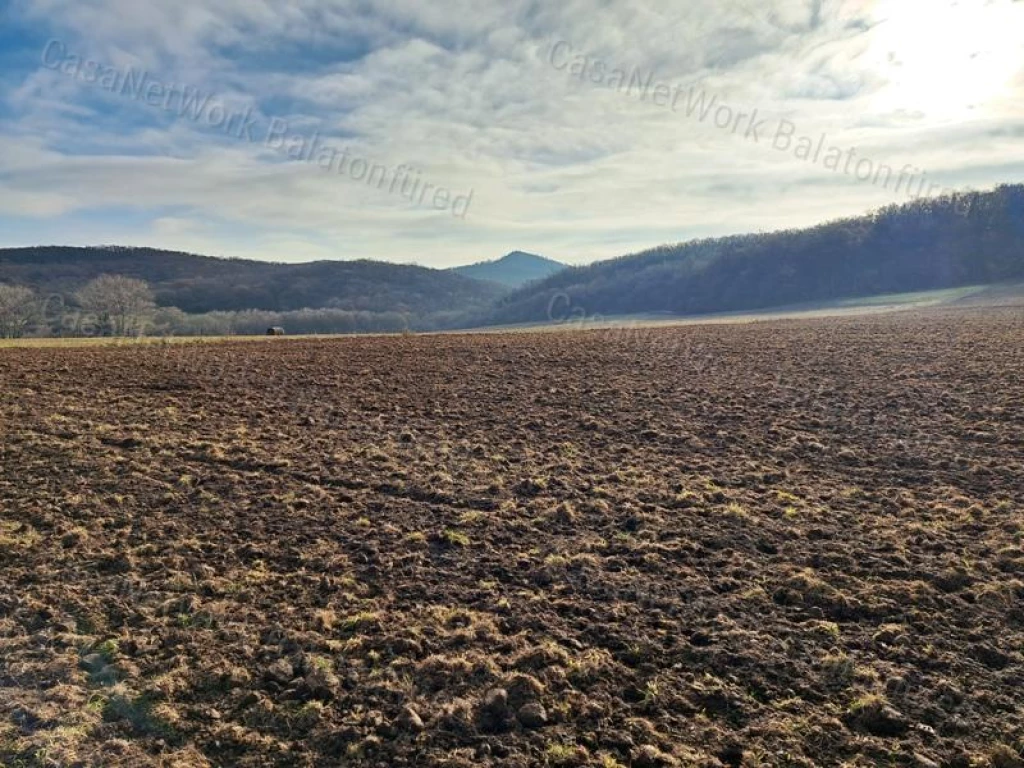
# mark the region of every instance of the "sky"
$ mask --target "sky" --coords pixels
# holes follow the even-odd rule
[[[926,196],[1024,181],[1024,1],[993,0],[432,0],[0,0],[0,246],[122,244],[279,261],[369,258],[441,268],[490,259],[521,249],[577,265],[699,237],[800,227]]]

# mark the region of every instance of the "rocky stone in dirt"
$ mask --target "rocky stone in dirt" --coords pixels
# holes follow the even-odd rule
[[[525,728],[534,729],[538,729],[544,727],[548,722],[548,716],[546,711],[542,705],[538,702],[529,702],[521,707],[518,711],[517,716],[519,721]]]

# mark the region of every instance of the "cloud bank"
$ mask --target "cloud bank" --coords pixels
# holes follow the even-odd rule
[[[526,0],[446,0],[430,4],[391,0],[369,4],[351,0],[150,0],[13,0],[0,16],[0,245],[121,243],[284,261],[372,258],[445,267],[527,249],[577,264],[693,237],[806,225],[949,188],[980,188],[1024,178],[1024,3],[1007,0],[775,0],[693,0],[681,8],[667,0],[543,3]],[[147,80],[114,84],[112,72]],[[880,184],[880,168],[891,168],[892,182]],[[846,158],[826,163],[831,148]]]

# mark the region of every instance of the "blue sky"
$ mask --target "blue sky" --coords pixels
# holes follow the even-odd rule
[[[1024,179],[1024,3],[1007,0],[687,0],[569,0],[557,4],[528,0],[383,0],[371,4],[355,0],[0,0],[0,246],[44,244],[132,244],[283,261],[372,258],[442,267],[492,258],[519,248],[578,264],[694,237],[801,226],[959,187],[980,189]]]

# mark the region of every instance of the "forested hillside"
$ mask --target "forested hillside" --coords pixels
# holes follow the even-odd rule
[[[428,330],[515,323],[558,321],[581,316],[608,316],[658,312],[689,314],[751,310],[880,294],[919,291],[1024,279],[1024,185],[887,207],[867,216],[834,221],[813,228],[718,238],[665,246],[584,267],[566,268],[546,260],[540,267],[561,271],[515,290],[449,270],[367,261],[349,261],[282,264],[217,258],[150,249],[113,247],[85,248],[55,247],[0,249],[0,283],[31,288],[45,307],[40,331],[68,333],[66,316],[50,317],[52,306],[77,306],[81,287],[100,274],[121,275],[147,281],[160,308],[155,327],[178,333],[241,333],[278,323],[302,332]],[[537,266],[537,257],[512,256],[485,266]]]
[[[534,322],[565,319],[569,312],[609,315],[655,312],[692,314],[764,308],[858,296],[935,289],[1024,278],[1024,186],[1014,184],[984,193],[968,193],[889,207],[863,217],[839,220],[808,229],[710,239],[660,247],[637,254],[567,270],[501,298],[495,309],[476,319],[487,324]]]
[[[28,286],[44,297],[56,294],[71,297],[88,281],[102,274],[117,274],[148,281],[160,306],[173,306],[191,314],[218,311],[261,310],[281,312],[315,308],[378,313],[389,312],[424,316],[442,313],[451,317],[462,312],[485,309],[503,291],[499,286],[472,279],[449,271],[371,261],[342,261],[284,264],[211,257],[143,248],[105,247],[95,248],[39,247],[16,249],[0,249],[0,281]]]

